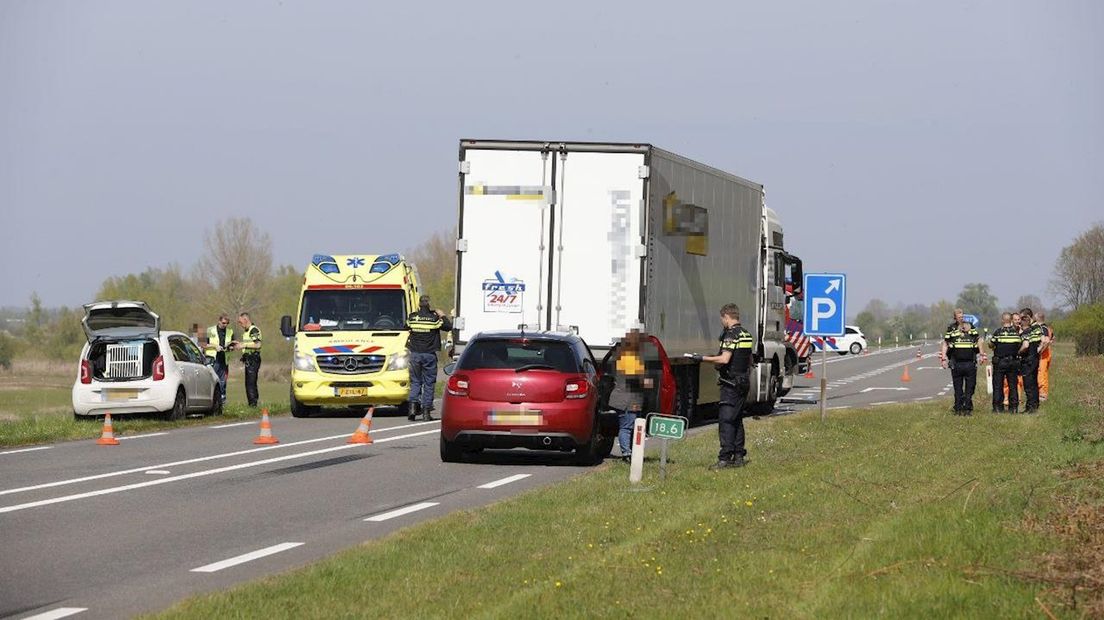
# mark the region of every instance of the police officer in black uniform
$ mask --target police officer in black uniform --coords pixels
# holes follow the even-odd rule
[[[944,332],[944,338],[941,344],[940,358],[941,362],[947,362],[945,367],[954,368],[953,360],[948,357],[949,345],[949,339],[953,337],[959,328],[959,325],[964,318],[964,310],[961,308],[955,308],[953,314],[953,321],[949,323]]]
[[[238,322],[243,331],[242,341],[234,343],[234,347],[242,352],[241,360],[244,366],[244,377],[247,402],[250,407],[257,407],[259,398],[258,385],[258,377],[261,364],[261,353],[262,335],[258,327],[252,323],[250,316],[247,312],[242,312],[238,318]]]
[[[949,360],[943,362],[943,366],[951,365],[952,382],[955,394],[954,415],[972,415],[973,407],[973,397],[976,385],[977,369],[977,357],[980,352],[978,343],[980,335],[969,321],[961,320],[957,330],[945,338]]]
[[[410,360],[409,366],[410,386],[408,420],[414,420],[420,412],[423,420],[429,421],[433,419],[431,415],[437,371],[437,355],[441,347],[440,332],[452,330],[451,320],[432,309],[429,296],[423,294],[419,300],[419,309],[408,316],[407,325],[410,330],[407,346]]]
[[[1012,314],[1006,312],[1001,315],[1002,326],[990,335],[988,343],[992,356],[993,373],[992,378],[992,410],[996,413],[1005,412],[1004,398],[1006,383],[1008,398],[1008,413],[1018,413],[1018,379],[1020,371],[1019,353],[1023,344],[1019,331],[1014,327]]]
[[[1024,326],[1021,336],[1023,343],[1021,347],[1021,369],[1026,403],[1025,404],[1024,413],[1033,413],[1038,410],[1040,401],[1038,380],[1039,356],[1039,347],[1043,338],[1043,329],[1034,319],[1033,312],[1030,308],[1023,308],[1020,312]]]
[[[754,339],[741,325],[739,308],[734,304],[725,304],[720,311],[720,320],[724,330],[721,335],[718,355],[708,356],[686,354],[693,359],[716,364],[719,376],[720,395],[718,425],[720,447],[718,462],[709,468],[715,470],[733,467],[740,467],[750,462],[746,457],[743,411],[750,384],[749,372]]]

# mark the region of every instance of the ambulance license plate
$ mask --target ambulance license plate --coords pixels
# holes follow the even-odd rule
[[[368,395],[368,387],[341,387],[339,388],[335,388],[337,397],[362,397]]]

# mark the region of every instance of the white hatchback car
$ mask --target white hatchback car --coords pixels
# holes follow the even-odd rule
[[[852,325],[845,325],[845,335],[837,338],[836,343],[839,354],[843,355],[849,352],[856,355],[860,354],[863,350],[867,348],[867,340],[859,327]]]
[[[89,342],[82,348],[78,375],[72,390],[73,415],[78,419],[106,414],[163,413],[167,419],[179,420],[191,411],[218,415],[222,413],[222,399],[216,373],[208,364],[201,350],[182,332],[161,332],[159,316],[141,301],[112,301],[85,304],[82,325]]]

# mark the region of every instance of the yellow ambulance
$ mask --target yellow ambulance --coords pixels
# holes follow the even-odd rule
[[[314,255],[305,273],[296,317],[284,316],[281,321],[281,333],[294,341],[290,400],[292,416],[305,418],[325,406],[343,407],[373,405],[396,405],[406,414],[409,385],[406,317],[418,307],[419,285],[416,267],[398,254],[376,255]]]

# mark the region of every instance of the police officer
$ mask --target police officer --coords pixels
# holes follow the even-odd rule
[[[955,308],[953,314],[953,321],[945,328],[943,341],[941,344],[940,361],[948,363],[945,367],[949,367],[953,369],[953,361],[948,361],[948,345],[949,339],[953,338],[958,330],[964,316],[964,310],[961,308]]]
[[[219,314],[217,323],[207,328],[206,335],[206,344],[204,348],[204,353],[216,374],[219,382],[221,398],[224,404],[227,396],[226,386],[229,367],[226,357],[226,353],[230,348],[233,341],[233,330],[229,327],[230,321],[227,314]]]
[[[1044,336],[1041,326],[1034,320],[1033,311],[1029,308],[1023,308],[1020,312],[1024,326],[1021,336],[1023,342],[1021,346],[1021,369],[1025,398],[1024,413],[1033,413],[1038,410],[1040,398],[1038,380],[1039,356],[1039,348]]]
[[[977,357],[980,353],[978,344],[979,336],[977,330],[969,322],[962,320],[954,333],[945,338],[945,344],[948,350],[948,359],[943,362],[944,367],[951,365],[952,380],[955,394],[954,415],[972,415],[973,405],[973,397],[976,385],[977,367]]]
[[[1017,413],[1019,404],[1017,384],[1020,370],[1019,352],[1023,343],[1019,331],[1014,327],[1012,313],[1004,312],[1001,317],[1002,326],[990,335],[988,345],[992,355],[993,376],[992,409],[994,413],[1005,412],[1005,400],[1007,397],[1007,412]]]
[[[245,390],[249,407],[257,407],[259,398],[258,385],[258,377],[261,364],[261,355],[262,337],[260,329],[251,321],[250,315],[246,312],[242,312],[238,318],[238,322],[243,331],[242,340],[234,343],[234,348],[242,352],[241,360],[244,366]]]
[[[720,321],[723,328],[718,355],[704,356],[696,354],[685,354],[693,359],[716,364],[719,376],[720,395],[718,425],[720,448],[717,463],[709,468],[713,470],[743,466],[750,461],[746,458],[745,435],[742,414],[751,381],[749,376],[754,339],[740,324],[740,311],[736,304],[725,304],[720,311]]]
[[[423,420],[429,421],[433,419],[431,415],[437,371],[437,355],[441,347],[440,333],[452,330],[451,320],[432,309],[429,296],[423,294],[419,300],[419,309],[407,316],[407,324],[410,330],[407,346],[410,360],[409,367],[410,383],[408,420],[414,420],[420,412]]]

